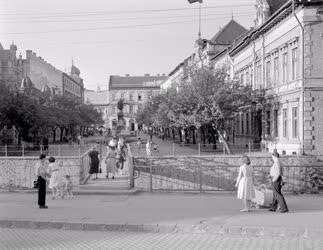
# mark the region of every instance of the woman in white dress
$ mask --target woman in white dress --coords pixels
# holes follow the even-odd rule
[[[244,208],[240,211],[244,212],[248,212],[250,210],[251,204],[251,200],[255,197],[255,193],[253,181],[253,168],[250,164],[250,160],[248,156],[244,156],[242,160],[243,164],[239,169],[239,174],[236,183],[236,187],[238,187],[237,196],[238,199],[242,199],[244,204]]]
[[[56,199],[54,198],[57,197],[59,193],[59,188],[58,188],[60,180],[59,177],[59,168],[57,164],[56,162],[55,164],[55,159],[54,157],[50,157],[49,160],[49,166],[48,164],[49,171],[51,175],[51,177],[49,183],[49,188],[53,189],[52,190],[52,199]]]

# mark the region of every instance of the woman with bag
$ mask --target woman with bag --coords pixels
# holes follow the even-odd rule
[[[90,167],[89,174],[94,174],[93,176],[93,180],[98,179],[99,166],[100,162],[99,156],[99,152],[97,151],[95,146],[93,146],[91,151],[89,152],[90,162]]]
[[[247,212],[250,210],[251,206],[251,202],[254,197],[255,197],[255,193],[253,181],[253,168],[250,163],[251,163],[249,157],[247,156],[243,156],[242,160],[243,164],[239,169],[239,174],[236,183],[236,187],[238,187],[237,196],[237,198],[243,200],[244,206],[244,208],[239,211],[243,212]]]
[[[46,177],[50,178],[50,174],[47,172],[46,165],[46,156],[45,154],[41,154],[39,158],[39,161],[36,166],[36,174],[38,189],[38,204],[40,209],[46,209],[49,207],[45,205],[46,203]]]
[[[113,143],[110,142],[108,148],[107,154],[105,162],[106,162],[106,171],[107,173],[106,178],[108,178],[108,174],[111,173],[112,175],[112,180],[113,178],[114,180],[117,169],[117,162],[116,164],[117,153],[115,152],[115,148]]]

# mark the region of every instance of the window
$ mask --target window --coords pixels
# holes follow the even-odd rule
[[[138,101],[141,101],[142,99],[141,94],[138,94]]]
[[[240,84],[243,85],[244,85],[244,75],[245,74],[241,73],[240,78]]]
[[[131,92],[129,95],[129,100],[132,101],[133,101],[133,94]]]
[[[250,85],[249,71],[247,69],[246,74],[246,85]]]
[[[116,95],[114,94],[112,94],[112,100],[115,101],[116,99]]]
[[[129,114],[133,114],[134,113],[133,110],[133,105],[129,105]]]
[[[292,137],[294,138],[298,138],[298,107],[293,107],[292,110]]]
[[[243,136],[244,132],[244,114],[243,114],[240,116],[241,120],[241,133]]]
[[[249,113],[246,113],[246,135],[249,135]]]
[[[260,89],[262,84],[261,76],[262,72],[261,67],[262,67],[260,63],[261,62],[258,62],[256,68],[256,78],[255,89]]]
[[[275,57],[274,60],[274,85],[277,86],[279,81],[279,57]]]
[[[278,137],[278,110],[274,110],[274,122],[273,120],[274,124],[274,136],[275,138]]]
[[[284,53],[282,57],[282,83],[286,83],[287,81],[287,61],[288,63],[287,59],[288,59],[287,53]]]
[[[288,122],[287,113],[287,109],[283,109],[283,137],[285,137],[285,139],[288,135]]]
[[[267,88],[270,88],[271,86],[271,63],[272,62],[268,61],[266,63],[266,82]]]
[[[250,84],[252,87],[253,83],[253,70],[251,67],[250,74]]]
[[[299,49],[295,48],[293,49],[292,50],[292,80],[294,80],[298,78],[298,50]]]
[[[121,93],[121,99],[124,99],[125,95],[124,93]]]
[[[266,133],[269,137],[271,134],[271,113],[270,111],[266,111]]]

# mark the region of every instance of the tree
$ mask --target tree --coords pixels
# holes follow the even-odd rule
[[[137,121],[149,126],[153,124],[156,126],[168,127],[172,127],[180,130],[184,129],[185,133],[192,133],[193,137],[193,143],[195,143],[195,131],[200,129],[204,142],[206,133],[211,134],[214,140],[216,132],[221,139],[223,132],[227,130],[229,122],[233,118],[234,114],[242,108],[251,104],[252,100],[251,86],[242,86],[239,82],[234,80],[230,81],[225,69],[212,70],[206,67],[199,69],[190,68],[190,78],[181,81],[177,88],[172,88],[149,100],[141,111],[137,114]],[[223,141],[229,153],[230,149],[225,140]]]

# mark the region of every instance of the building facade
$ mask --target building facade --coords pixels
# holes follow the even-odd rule
[[[19,89],[23,76],[22,60],[21,55],[17,59],[17,47],[15,44],[11,44],[9,49],[4,49],[0,42],[0,81],[8,85],[12,89]]]
[[[164,75],[151,76],[147,74],[143,76],[118,76],[114,75],[110,76],[109,83],[109,94],[108,123],[108,128],[115,130],[118,124],[118,120],[117,113],[118,113],[117,104],[121,98],[124,102],[124,108],[123,110],[125,122],[125,126],[127,131],[135,131],[139,128],[136,119],[136,115],[138,111],[150,97],[160,93],[160,85],[168,78]]]
[[[234,77],[238,78],[243,84],[252,86],[259,94],[259,98],[251,108],[242,111],[236,118],[234,124],[233,135],[237,143],[261,143],[270,152],[276,149],[282,154],[316,154],[323,151],[323,135],[322,130],[323,118],[320,114],[323,110],[323,1],[297,1],[293,2],[288,0],[282,1],[257,0],[256,10],[255,29],[250,32],[235,46],[230,50],[229,54],[233,68]],[[259,102],[260,98],[264,101]]]
[[[109,127],[109,91],[107,90],[102,90],[98,87],[97,91],[91,90],[85,90],[84,93],[84,103],[86,104],[93,105],[94,108],[102,114],[102,118],[104,122],[104,126],[107,130]]]
[[[178,87],[182,81],[189,81],[192,70],[201,68],[202,67],[209,67],[213,68],[216,61],[214,59],[218,54],[228,50],[236,40],[240,38],[247,33],[247,29],[232,19],[222,28],[210,39],[202,39],[198,42],[198,46],[196,46],[192,54],[179,64],[169,73],[168,78],[162,85],[161,88],[164,90],[168,88],[173,86]]]
[[[39,90],[50,89],[51,94],[58,95],[62,95],[66,97],[74,100],[79,103],[83,103],[84,99],[84,89],[83,80],[80,76],[80,70],[73,65],[68,73],[63,72],[52,65],[46,61],[41,57],[31,50],[26,50],[26,59],[22,59],[23,73],[23,77],[28,77],[32,82],[34,87]]]

